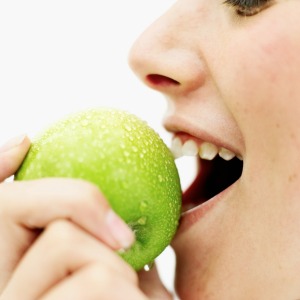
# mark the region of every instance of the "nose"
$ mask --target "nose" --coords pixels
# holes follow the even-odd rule
[[[205,64],[200,52],[195,49],[193,37],[195,38],[192,27],[189,22],[190,12],[186,11],[186,5],[176,3],[171,9],[162,16],[147,29],[134,44],[129,55],[129,64],[138,77],[147,85],[152,88],[168,95],[187,93],[196,89],[204,83],[205,79]]]

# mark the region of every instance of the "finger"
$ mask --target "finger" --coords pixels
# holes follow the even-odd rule
[[[146,295],[151,299],[164,300],[173,299],[172,295],[171,294],[164,286],[161,281],[155,264],[149,271],[147,271],[143,270],[138,273],[139,279],[139,284],[140,288],[144,293]]]
[[[30,145],[30,139],[25,135],[23,135],[12,139],[2,146],[0,148],[0,183],[6,179],[14,174],[17,170],[21,164],[25,157],[29,149]]]
[[[41,300],[73,299],[86,299],[84,300],[104,299],[125,300],[123,299],[140,300],[144,300],[148,299],[137,286],[138,285],[130,281],[129,281],[127,277],[121,274],[113,272],[101,264],[91,264],[70,276],[56,286],[43,296],[42,295]]]
[[[128,279],[133,283],[137,284],[137,278],[135,273],[131,267],[126,263],[113,251],[93,237],[89,235],[79,227],[68,221],[60,220],[52,223],[47,228],[39,237],[25,255],[17,267],[7,287],[4,292],[4,299],[21,299],[25,300],[38,299],[57,284],[62,282],[70,276],[89,266],[101,263],[104,269]],[[71,298],[60,298],[63,299],[73,299]]]
[[[4,183],[0,183],[0,232],[1,240],[0,249],[1,253],[5,253],[5,257],[0,260],[0,292],[6,284],[20,259],[33,242],[40,230],[35,230],[45,228],[48,224],[58,219],[67,219],[73,222],[106,244],[113,249],[127,248],[134,242],[134,234],[129,228],[111,209],[98,188],[91,184],[80,180],[62,179],[44,179],[35,181]]]
[[[80,226],[105,243],[114,249],[127,248],[134,242],[134,235],[125,222],[118,217],[112,210],[98,188],[94,185],[81,180],[67,179],[56,179],[52,178],[38,180],[0,184],[0,195],[4,195],[1,205],[0,218],[5,219],[9,218],[9,221],[20,225],[27,229],[32,229],[43,228],[55,220],[60,219],[68,219]]]

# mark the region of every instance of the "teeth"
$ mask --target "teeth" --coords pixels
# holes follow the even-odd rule
[[[243,157],[241,155],[237,155],[237,158],[241,161],[243,161]]]
[[[225,160],[228,161],[234,158],[235,157],[235,153],[234,153],[231,151],[225,148],[221,148],[219,151],[219,156]]]
[[[238,155],[231,151],[223,147],[219,148],[213,144],[208,142],[204,142],[199,145],[193,140],[189,140],[184,143],[183,144],[180,138],[177,137],[172,140],[171,150],[175,158],[179,158],[183,156],[195,156],[199,155],[201,159],[209,160],[213,160],[218,153],[221,158],[228,161],[236,157],[241,160],[243,160],[242,156]]]
[[[218,153],[218,147],[216,145],[206,142],[205,142],[201,144],[199,150],[199,154],[200,158],[208,160],[211,160],[215,158]]]
[[[198,153],[198,147],[195,141],[191,140],[189,140],[185,142],[182,148],[182,154],[185,156],[196,156]]]
[[[182,143],[180,139],[179,138],[175,138],[172,140],[171,149],[171,150],[175,158],[178,158],[182,156],[183,155],[182,152]]]

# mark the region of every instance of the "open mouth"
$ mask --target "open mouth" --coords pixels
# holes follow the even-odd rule
[[[209,160],[199,159],[199,170],[197,175],[194,181],[187,190],[183,193],[183,203],[182,210],[186,211],[199,205],[207,201],[215,196],[220,193],[239,179],[242,173],[243,166],[243,162],[236,157],[228,161],[225,160],[218,156],[211,161]]]
[[[206,143],[202,143],[198,144],[194,141],[189,140],[184,142],[178,138],[173,140],[172,149],[174,155],[178,157],[183,156],[196,156],[198,164],[198,171],[194,180],[188,188],[183,192],[182,211],[184,212],[202,204],[212,198],[226,189],[239,179],[241,176],[243,168],[243,162],[241,157],[228,150],[224,149],[224,148],[220,150],[217,146]]]

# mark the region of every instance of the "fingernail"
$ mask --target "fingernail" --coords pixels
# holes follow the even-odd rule
[[[124,221],[112,210],[110,210],[107,215],[107,217],[106,221],[112,235],[115,240],[119,243],[121,249],[122,248],[127,249],[132,245],[135,240],[135,237],[133,232],[132,231]]]
[[[15,147],[19,145],[23,142],[26,137],[26,135],[24,134],[13,138],[9,140],[3,145],[0,148],[0,152],[5,152],[10,150]]]

